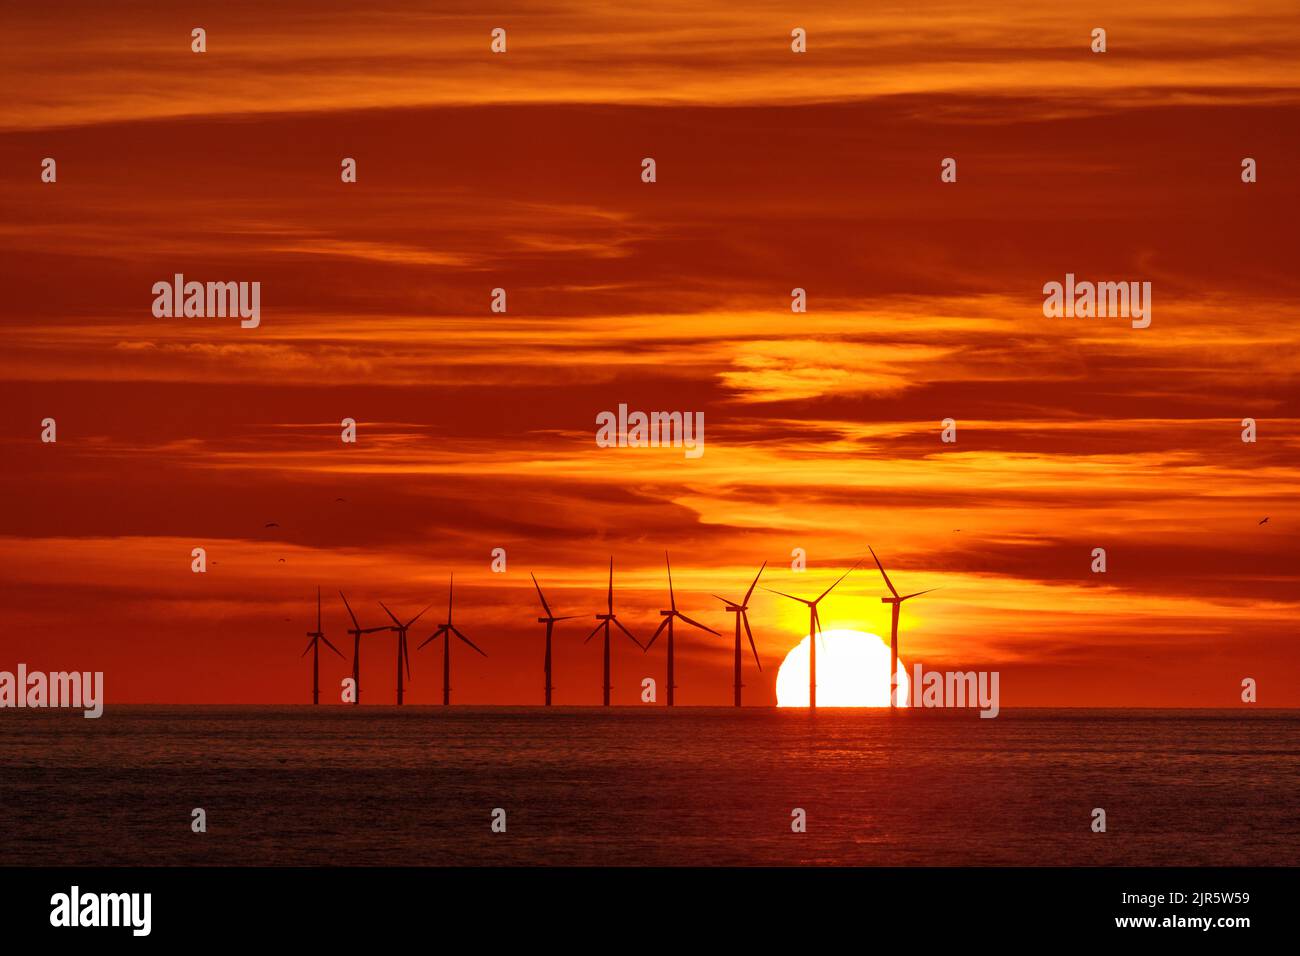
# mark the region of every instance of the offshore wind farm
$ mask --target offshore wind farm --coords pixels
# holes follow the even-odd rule
[[[642,682],[642,702],[655,703],[662,689],[665,707],[674,707],[676,687],[675,622],[720,639],[721,632],[685,614],[678,606],[669,553],[664,551],[669,607],[657,610],[662,621],[644,645],[618,618],[614,611],[614,558],[610,557],[605,612],[596,614],[597,624],[582,643],[588,643],[599,634],[603,637],[602,705],[611,706],[613,646],[611,640],[615,628],[646,655],[663,635],[666,641],[666,669],[662,683],[647,677]],[[378,606],[391,618],[392,625],[362,629],[342,590],[338,593],[352,625],[348,631],[354,638],[351,678],[343,680],[340,697],[342,703],[360,703],[360,648],[362,636],[387,630],[397,635],[396,705],[403,705],[412,671],[407,632],[431,608],[431,604],[405,623],[381,601]],[[750,625],[748,604],[768,563],[764,561],[743,599],[737,602],[714,595],[734,617],[734,706],[742,706],[741,631],[743,626],[758,673],[762,673],[762,664]],[[453,636],[484,659],[489,655],[453,624],[454,574],[448,577],[447,619],[416,647],[417,652],[441,637],[443,641],[442,705],[451,705],[451,645]],[[810,609],[808,684],[808,707],[816,709],[818,677],[817,646],[822,646],[824,667],[826,647],[820,636],[819,604],[862,562],[858,561],[812,601],[769,589],[779,595],[802,603]],[[535,620],[546,625],[542,706],[552,705],[555,623],[580,618],[576,615],[554,616],[534,573],[528,574],[545,616]],[[880,600],[893,605],[889,668],[885,675],[891,687],[888,705],[892,708],[898,705],[896,673],[899,667],[898,646],[898,604],[927,591],[899,597],[878,559],[875,560],[893,597]],[[314,651],[311,704],[320,705],[319,646],[321,640],[343,660],[344,656],[321,633],[320,587],[317,591],[317,622],[306,651]],[[829,661],[840,684],[854,679],[854,675],[841,672],[847,661]],[[712,643],[719,653],[726,649],[720,641]],[[863,633],[863,641],[880,640],[873,635]]]

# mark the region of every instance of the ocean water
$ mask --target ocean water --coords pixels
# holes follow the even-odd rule
[[[965,711],[904,712],[706,708],[170,707],[111,707],[99,721],[64,711],[0,711],[0,865],[375,864],[404,865],[585,864],[603,865],[816,864],[883,865],[1300,865],[1300,711],[1005,710],[993,721]],[[191,810],[206,810],[208,832],[191,833]],[[490,831],[493,808],[506,810],[506,833]],[[1107,813],[1107,833],[1091,832],[1092,810]],[[806,833],[791,832],[793,809],[806,811]]]

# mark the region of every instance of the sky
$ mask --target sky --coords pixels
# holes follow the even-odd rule
[[[467,3],[75,3],[7,10],[0,116],[0,444],[0,582],[5,612],[0,669],[104,670],[108,703],[294,703],[310,699],[310,662],[300,657],[322,588],[325,634],[350,656],[340,587],[369,627],[435,604],[410,633],[416,645],[443,619],[449,574],[456,573],[456,624],[490,656],[453,648],[454,702],[540,703],[543,636],[531,571],[558,615],[555,673],[557,703],[599,704],[601,652],[590,632],[613,556],[618,616],[645,641],[667,603],[664,550],[671,552],[679,607],[724,634],[678,633],[678,704],[731,702],[731,619],[715,596],[740,597],[763,561],[769,587],[814,596],[874,547],[900,590],[939,589],[903,607],[902,658],[930,669],[999,670],[1003,706],[1234,707],[1252,677],[1262,706],[1300,706],[1297,387],[1296,246],[1300,23],[1290,2],[883,4],[723,4]],[[1043,317],[1043,284],[1065,278],[1152,283],[1152,321]],[[178,274],[202,281],[260,281],[262,320],[154,317],[152,285]],[[618,408],[704,413],[705,451],[597,447],[595,416]],[[750,612],[764,672],[746,663],[746,703],[773,704],[776,666],[807,632],[802,606],[758,590]],[[859,568],[822,605],[823,626],[889,634],[879,572]],[[637,704],[642,677],[665,678],[662,642],[646,654],[624,639],[613,643],[614,703]],[[364,639],[365,700],[393,701],[395,640],[385,633]],[[440,646],[415,653],[409,703],[441,700]],[[330,702],[351,665],[327,654],[321,676]],[[508,312],[490,312],[491,289],[507,289]],[[490,52],[492,28],[507,29],[507,53]],[[357,160],[357,183],[340,182],[342,158]],[[207,549],[208,572],[191,572],[192,548]],[[359,423],[354,446],[339,440],[344,417]],[[1242,158],[1257,160],[1258,182],[1241,182]],[[1093,28],[1107,30],[1107,53],[1090,52]],[[191,52],[192,28],[207,30],[207,53]],[[957,182],[940,182],[943,158],[957,159]],[[793,28],[807,30],[807,53],[790,51]],[[57,160],[57,183],[41,182],[43,158]],[[807,290],[807,313],[791,312],[793,288]],[[44,418],[57,420],[57,443],[40,441]],[[1242,419],[1257,420],[1258,441],[1242,443]],[[1092,573],[1094,547],[1106,549],[1107,573]],[[656,182],[641,181],[642,158],[656,159]]]

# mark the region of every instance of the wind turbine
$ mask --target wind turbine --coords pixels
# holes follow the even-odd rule
[[[410,680],[409,650],[407,643],[407,631],[433,604],[429,605],[412,619],[403,624],[383,602],[379,602],[381,606],[393,621],[394,625],[389,626],[385,629],[397,632],[398,636],[397,649],[397,704],[401,706],[404,702],[404,693],[403,670],[405,669],[406,678]]]
[[[546,623],[546,636],[544,669],[545,673],[545,706],[551,706],[552,688],[552,636],[554,624],[559,621],[576,619],[576,616],[555,617],[546,601],[534,574],[530,573],[546,616],[537,618],[537,623]]]
[[[664,552],[667,567],[670,593],[670,609],[660,610],[663,621],[643,650],[648,651],[662,631],[667,627],[667,706],[674,706],[674,700],[674,619],[679,618],[685,623],[718,636],[719,632],[689,618],[677,610],[672,582],[671,567],[667,551]]]
[[[604,665],[603,706],[609,706],[611,686],[610,679],[610,626],[611,622],[621,630],[639,647],[646,649],[624,625],[618,621],[613,611],[613,592],[612,587],[613,557],[610,561],[609,584],[607,609],[608,613],[603,615],[599,614],[595,616],[599,623],[584,642],[588,643],[603,627],[604,633]]]
[[[316,631],[306,633],[310,639],[307,646],[301,656],[306,656],[308,651],[313,651],[313,686],[312,701],[313,705],[319,705],[319,643],[323,641],[332,650],[342,658],[343,656],[338,650],[324,635],[321,622],[321,603],[320,590],[318,586],[318,618]]]
[[[421,649],[429,643],[439,637],[444,637],[443,706],[450,705],[450,636],[453,632],[456,636],[484,657],[488,656],[452,624],[452,597],[454,582],[454,573],[449,584],[448,620],[437,628],[417,649]]]
[[[339,590],[340,596],[343,600],[353,623],[354,627],[346,631],[354,636],[353,678],[354,684],[354,704],[359,705],[361,693],[360,682],[360,666],[359,662],[360,650],[360,640],[362,635],[391,629],[385,626],[362,629],[344,594]]]
[[[726,605],[726,610],[736,615],[735,620],[734,685],[734,705],[740,708],[742,695],[741,646],[741,630],[742,622],[750,643],[756,664],[761,673],[761,662],[758,657],[754,640],[747,616],[748,602],[766,565],[764,562],[744,598],[741,602],[733,602],[714,594]]]
[[[820,624],[817,606],[852,570],[856,569],[861,562],[857,562],[819,596],[813,600],[804,599],[768,588],[764,589],[804,604],[810,608],[809,705],[811,710],[816,708],[816,680],[817,676],[816,657],[816,638]]]
[[[890,580],[874,551],[869,546],[869,550],[878,567],[886,585],[891,593],[892,597],[881,597],[880,601],[891,605],[891,640],[890,669],[890,706],[893,710],[897,705],[898,629],[901,603],[911,598],[938,589],[932,588],[899,597],[898,592]]]

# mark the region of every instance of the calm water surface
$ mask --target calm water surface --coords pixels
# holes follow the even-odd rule
[[[967,865],[978,864],[1300,864],[1300,711],[1005,710],[993,721],[969,712],[794,711],[756,708],[734,709],[334,707],[115,707],[98,721],[59,711],[0,712],[0,865],[39,864],[768,864]],[[493,835],[488,824],[495,807],[506,809],[508,832]],[[1089,831],[1093,807],[1107,810],[1108,833]],[[207,811],[208,833],[190,832],[191,809]],[[807,811],[807,833],[791,833],[791,810]]]

